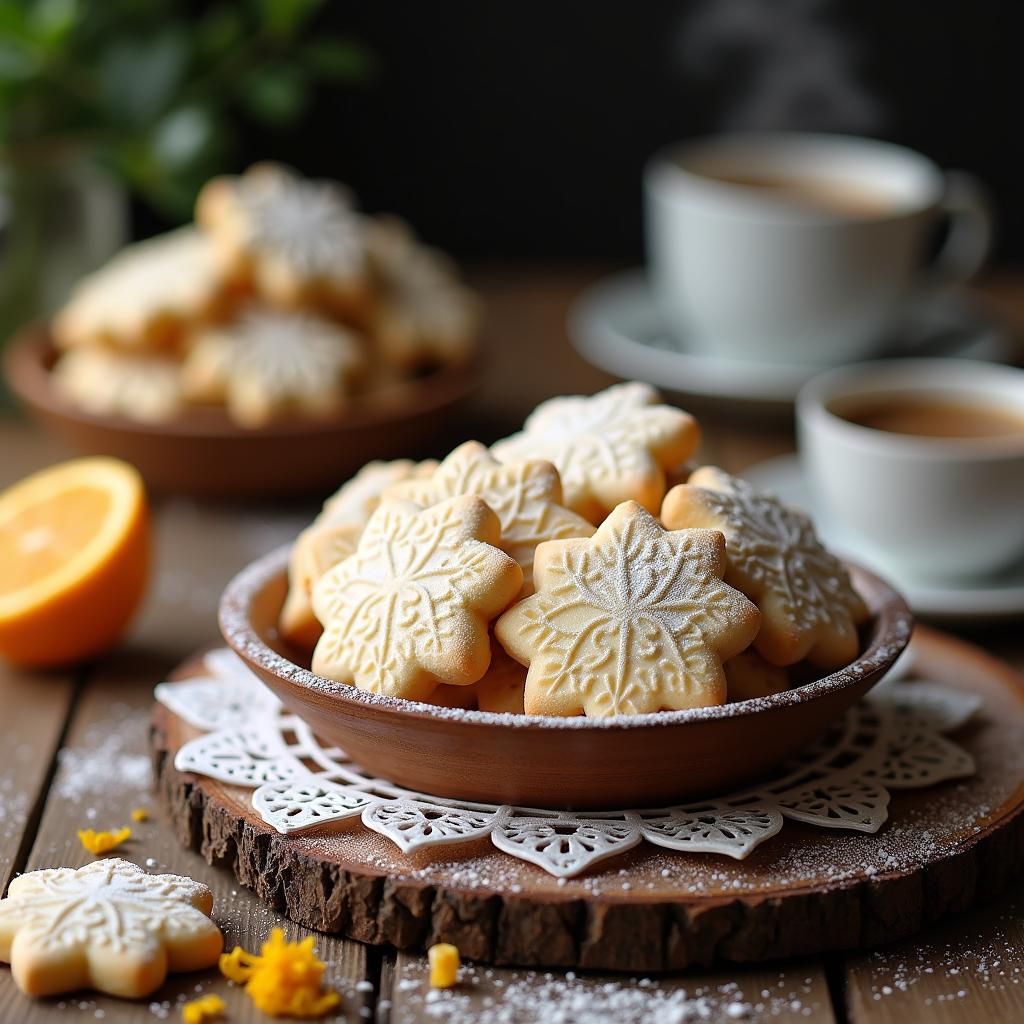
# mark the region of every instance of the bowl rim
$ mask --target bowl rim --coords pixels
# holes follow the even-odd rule
[[[342,710],[347,704],[383,712],[410,720],[453,721],[471,725],[540,730],[601,730],[624,731],[655,727],[660,728],[751,716],[808,703],[855,685],[872,673],[892,666],[910,641],[914,619],[905,599],[886,581],[855,563],[848,563],[854,574],[867,580],[876,596],[875,629],[868,646],[853,662],[812,682],[769,696],[717,706],[602,718],[541,716],[451,708],[361,691],[351,685],[324,678],[284,657],[268,645],[251,624],[249,612],[254,598],[269,582],[287,572],[290,544],[282,545],[248,565],[226,585],[219,604],[218,619],[223,638],[240,658],[289,684],[338,700]]]
[[[464,362],[441,367],[427,376],[406,381],[382,402],[372,403],[357,400],[327,418],[287,417],[257,428],[248,428],[236,423],[221,408],[200,406],[165,421],[151,423],[122,416],[91,413],[62,398],[51,385],[48,360],[56,350],[47,321],[24,326],[11,337],[2,354],[4,375],[13,393],[25,404],[64,418],[114,431],[148,436],[229,439],[305,438],[374,428],[433,412],[469,395],[479,383],[481,360],[479,352]]]

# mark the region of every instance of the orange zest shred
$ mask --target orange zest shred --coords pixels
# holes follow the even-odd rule
[[[130,827],[124,827],[113,832],[109,831],[96,831],[92,829],[79,830],[77,834],[82,846],[90,853],[96,855],[108,852],[116,848],[131,837],[132,831]]]
[[[219,965],[222,974],[230,980],[240,984],[258,1009],[271,1016],[284,1016],[306,1019],[315,1019],[323,1016],[339,1004],[341,998],[337,992],[323,988],[323,976],[326,965],[316,958],[312,935],[299,942],[288,942],[282,929],[276,927],[262,946],[260,955],[249,953],[237,945],[231,953],[221,955]]]
[[[133,821],[139,823],[146,822],[150,816],[148,809],[140,807],[134,809],[129,813]]]
[[[432,946],[428,949],[428,961],[430,970],[429,983],[432,988],[451,988],[457,983],[460,963],[460,955],[457,947],[448,943],[440,943]]]
[[[182,1005],[182,1018],[183,1024],[203,1024],[223,1018],[226,1010],[226,1004],[218,995],[209,994]]]

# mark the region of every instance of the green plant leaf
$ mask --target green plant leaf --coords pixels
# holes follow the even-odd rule
[[[313,74],[319,77],[340,82],[353,82],[364,81],[376,74],[376,65],[373,53],[365,46],[357,40],[339,36],[314,39],[307,43],[303,49],[304,62]]]
[[[52,49],[67,38],[79,20],[81,11],[77,0],[36,0],[31,9],[29,17],[29,24],[34,35]]]
[[[195,162],[209,145],[213,134],[213,120],[209,111],[198,105],[192,105],[173,110],[159,121],[154,130],[152,140],[152,152],[154,160],[161,166],[169,170],[186,168]]]
[[[172,25],[147,38],[121,39],[112,44],[101,56],[100,70],[101,96],[104,107],[117,122],[142,126],[167,108],[184,78],[189,56],[188,36],[178,27]]]
[[[266,28],[273,34],[291,36],[301,29],[322,5],[323,0],[258,0],[257,9]]]
[[[308,79],[300,69],[281,63],[259,68],[245,77],[240,99],[251,115],[269,125],[278,127],[289,123],[300,113],[307,103],[310,89]]]

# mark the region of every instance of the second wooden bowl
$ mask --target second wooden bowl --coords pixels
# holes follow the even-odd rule
[[[277,636],[276,623],[287,590],[287,547],[252,564],[227,586],[220,604],[220,626],[226,641],[275,694],[323,738],[336,744],[367,770],[407,788],[445,797],[548,808],[654,807],[726,791],[758,780],[817,736],[890,669],[910,638],[913,620],[904,600],[880,578],[853,566],[855,584],[868,603],[872,615],[864,629],[862,654],[844,669],[773,697],[710,708],[606,719],[530,717],[448,709],[369,694],[311,673]]]
[[[220,497],[288,496],[331,491],[369,460],[423,454],[450,426],[454,408],[473,391],[479,374],[475,364],[446,368],[367,400],[358,400],[336,416],[323,420],[295,417],[255,429],[240,427],[221,409],[196,407],[167,422],[145,423],[122,417],[90,414],[67,401],[51,385],[50,372],[57,356],[46,327],[29,328],[11,341],[4,359],[6,377],[14,393],[51,432],[84,453],[112,455],[136,465],[149,486],[158,492]]]

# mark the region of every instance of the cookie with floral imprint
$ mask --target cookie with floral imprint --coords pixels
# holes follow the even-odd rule
[[[288,574],[289,587],[279,620],[279,630],[287,641],[303,650],[311,650],[323,630],[314,614],[311,601],[312,587],[329,569],[354,552],[363,528],[379,502],[381,494],[390,485],[412,477],[430,476],[438,464],[432,460],[420,462],[405,459],[390,461],[376,461],[369,463],[325,501],[321,513],[297,538],[291,549]]]
[[[321,305],[339,315],[360,318],[369,300],[369,276],[362,234],[362,219],[355,210],[350,192],[336,181],[306,179],[292,169],[276,163],[258,163],[239,176],[222,176],[209,181],[202,189],[197,200],[196,220],[209,234],[221,266],[236,279],[249,283],[266,301],[289,307]]]
[[[199,334],[182,367],[182,387],[191,401],[225,405],[231,417],[243,426],[257,428],[290,413],[322,418],[337,413],[349,400],[366,360],[362,339],[350,329],[312,314],[257,307],[249,309],[233,324]]]
[[[615,385],[592,396],[563,396],[543,402],[527,417],[522,432],[492,444],[492,452],[502,463],[526,459],[545,459],[554,464],[560,474],[566,506],[596,524],[621,502],[634,501],[656,514],[666,490],[666,474],[685,462],[695,452],[700,436],[698,423],[690,414],[662,403],[658,391],[638,381]]]
[[[662,509],[662,520],[668,529],[705,528],[720,530],[726,538],[728,551],[727,581],[754,601],[762,612],[762,624],[754,644],[759,653],[772,664],[786,667],[806,659],[819,668],[834,669],[850,663],[859,653],[858,626],[866,620],[869,611],[854,587],[845,566],[819,542],[809,516],[715,467],[702,467],[666,496]]]
[[[80,409],[95,416],[123,417],[145,423],[161,423],[175,418],[185,407],[180,363],[172,357],[160,354],[119,352],[101,348],[83,348],[62,353],[54,367],[51,378],[56,393]]]
[[[65,306],[55,315],[50,330],[59,349],[106,347],[134,351],[174,350],[194,328],[225,319],[237,303],[237,295],[216,258],[209,238],[189,225],[125,247],[104,266],[79,280]]]
[[[482,498],[498,516],[501,524],[500,547],[521,565],[524,581],[520,597],[533,592],[533,566],[536,547],[543,541],[593,535],[594,527],[589,521],[564,506],[561,483],[557,469],[549,462],[539,459],[527,459],[503,463],[494,458],[484,444],[469,440],[451,452],[430,475],[414,477],[389,485],[383,493],[387,497],[403,499],[428,507],[454,496],[474,494]]]
[[[726,701],[727,685],[722,663],[750,646],[762,618],[754,604],[722,580],[726,569],[725,540],[720,531],[699,529],[668,531],[638,503],[630,501],[617,506],[591,538],[549,541],[537,547],[534,570],[535,594],[516,604],[497,621],[494,632],[507,652],[528,668],[524,705],[527,714],[601,717],[720,705]]]
[[[11,881],[7,897],[0,901],[0,961],[11,963],[13,979],[22,992],[35,996],[49,996],[86,988],[126,998],[143,998],[163,984],[168,972],[194,971],[214,965],[223,947],[222,933],[210,918],[213,900],[210,888],[187,877],[167,874],[154,875],[123,859],[106,858],[79,868],[43,869],[22,874]]]
[[[500,523],[494,512],[478,496],[462,496],[425,509],[411,502],[389,499],[382,501],[363,530],[355,553],[335,566],[313,586],[312,609],[325,629],[313,652],[312,667],[317,674],[375,693],[415,700],[428,698],[441,683],[466,686],[482,678],[490,661],[489,623],[509,605],[522,586],[522,570],[512,558],[499,549]]]
[[[407,224],[395,217],[383,217],[365,222],[364,236],[368,260],[375,283],[375,299],[369,314],[369,329],[388,365],[407,373],[444,365],[466,362],[474,353],[481,316],[480,300],[462,283],[456,265],[441,252],[421,244]]]

